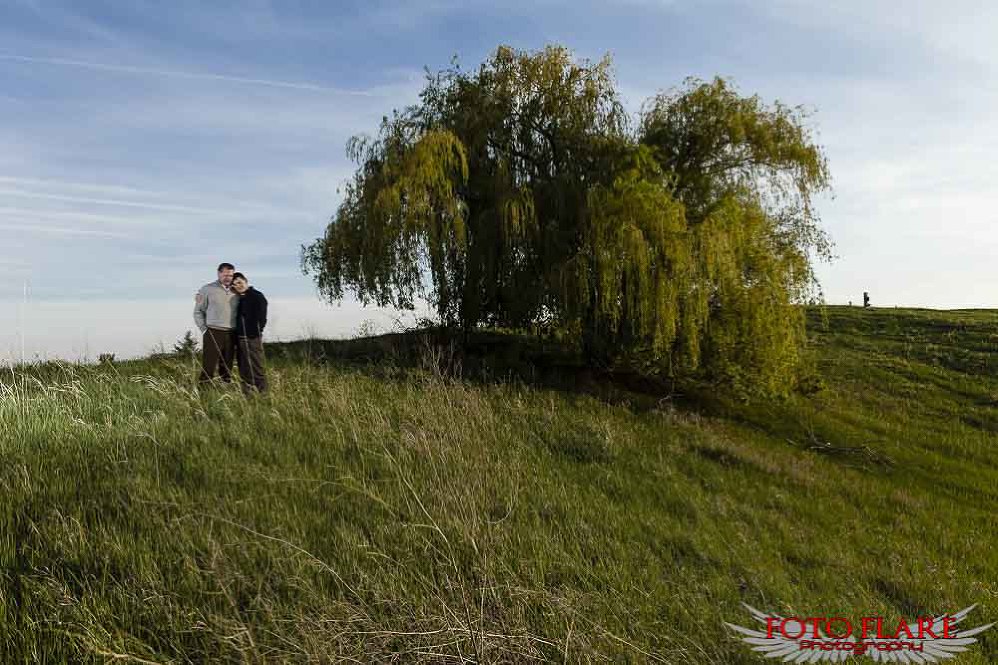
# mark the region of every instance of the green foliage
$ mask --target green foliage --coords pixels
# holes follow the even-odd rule
[[[565,313],[581,320],[585,347],[604,357],[610,356],[615,346],[633,347],[643,343],[649,344],[656,357],[668,358],[680,331],[680,309],[693,286],[691,247],[682,205],[671,196],[661,170],[645,148],[635,150],[632,163],[608,187],[598,186],[591,189],[588,201],[588,218],[579,252],[566,264],[567,283],[576,291],[565,298]]]
[[[683,88],[651,99],[634,127],[619,101],[608,57],[597,63],[575,62],[566,48],[554,47],[531,53],[501,47],[474,73],[456,66],[429,76],[420,103],[384,118],[378,138],[354,138],[348,150],[360,166],[323,238],[303,248],[303,266],[329,300],[339,300],[348,288],[366,303],[411,309],[417,296],[431,300],[443,325],[469,330],[481,325],[523,330],[547,329],[574,336],[593,364],[626,363],[673,377],[699,373],[746,391],[783,392],[792,382],[804,336],[799,306],[815,291],[811,254],[828,259],[831,249],[813,210],[812,195],[828,187],[828,166],[806,127],[804,111],[737,95],[727,82],[688,80]]]
[[[187,357],[192,357],[198,353],[199,345],[197,340],[189,329],[174,345],[172,350],[175,354]]]

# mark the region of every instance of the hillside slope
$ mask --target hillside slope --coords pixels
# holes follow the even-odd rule
[[[192,362],[167,357],[107,366],[46,365],[11,370],[0,381],[0,657],[3,662],[152,662],[356,660],[548,660],[692,663],[759,662],[721,623],[751,624],[740,602],[784,614],[861,616],[938,614],[978,603],[971,625],[998,620],[998,354],[998,313],[828,308],[808,312],[818,391],[780,403],[744,404],[704,396],[663,399],[617,390],[611,399],[598,391],[452,379],[384,360],[367,365],[310,353],[309,345],[270,346],[273,394],[248,402],[234,390],[196,391]],[[998,634],[985,634],[960,663],[998,662]]]

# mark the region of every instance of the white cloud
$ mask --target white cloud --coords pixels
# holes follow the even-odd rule
[[[835,2],[812,0],[772,0],[764,3],[751,3],[752,7],[776,20],[787,21],[874,41],[886,39],[905,41],[909,47],[925,47],[958,62],[973,61],[992,69],[998,58],[998,42],[994,39],[998,22],[998,5],[977,0],[953,0],[943,3],[932,0],[910,0],[902,5],[892,2],[871,2],[867,0],[839,0]]]

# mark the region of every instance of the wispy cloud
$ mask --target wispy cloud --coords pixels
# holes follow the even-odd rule
[[[181,205],[155,203],[118,199],[98,198],[48,193],[19,189],[0,189],[0,196],[42,199],[95,205],[140,208],[144,209],[218,216],[232,214],[231,211],[207,209]]]
[[[10,258],[0,257],[0,266],[3,266],[5,268],[22,268],[30,266],[30,263],[21,259],[16,259]]]
[[[992,68],[998,53],[998,44],[995,40],[995,27],[998,23],[998,6],[976,0],[952,0],[946,3],[940,3],[933,0],[914,0],[904,3],[904,20],[899,20],[898,7],[895,3],[872,3],[866,0],[839,0],[835,2],[815,2],[811,0],[771,0],[765,3],[750,3],[752,7],[774,19],[817,28],[839,34],[850,35],[863,40],[888,40],[903,46],[905,51],[897,54],[901,58],[910,58],[914,48],[928,49],[965,65],[972,60]],[[899,70],[905,69],[903,60],[899,60]]]
[[[158,220],[152,216],[119,216],[90,213],[79,210],[61,210],[42,207],[20,207],[0,206],[0,220],[21,219],[32,219],[40,223],[72,224],[76,225],[138,227],[155,226]]]
[[[345,89],[304,82],[299,82],[201,72],[157,69],[145,67],[84,61],[61,58],[41,57],[10,54],[0,54],[0,60],[33,65],[59,66],[91,69],[126,74],[224,82],[245,85],[251,85],[341,95],[366,97],[377,96],[377,91]]]
[[[107,45],[122,46],[126,43],[121,33],[111,28],[108,24],[89,17],[79,11],[79,7],[72,3],[69,7],[60,6],[60,2],[48,0],[44,1],[36,0],[13,0],[13,6],[29,11],[37,20],[48,26],[68,30],[74,37]]]
[[[161,197],[167,195],[163,192],[115,184],[73,182],[51,178],[37,178],[0,175],[0,184],[30,187],[53,187],[74,190],[93,191],[107,194],[133,196],[146,196]]]
[[[120,238],[134,237],[135,235],[116,231],[111,231],[75,226],[53,226],[39,223],[37,218],[23,218],[19,221],[10,222],[0,217],[0,236],[7,232],[16,232],[20,234],[54,236],[66,238],[71,237]],[[30,264],[21,261],[18,265],[25,266]]]
[[[410,103],[416,99],[416,86],[408,85],[386,93],[378,102],[366,97],[345,102],[324,98],[297,100],[293,104],[281,93],[268,90],[245,95],[236,95],[219,90],[157,91],[132,100],[126,105],[92,111],[91,122],[105,124],[119,134],[156,132],[177,133],[180,127],[187,136],[180,139],[188,141],[190,136],[206,137],[215,144],[235,140],[229,148],[259,154],[272,149],[286,149],[292,139],[296,146],[305,145],[342,154],[345,141],[351,134],[372,128],[382,115],[404,102]]]

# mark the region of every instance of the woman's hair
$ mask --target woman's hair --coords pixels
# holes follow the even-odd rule
[[[244,274],[240,272],[237,272],[233,274],[233,281],[237,279],[241,279],[245,281],[248,281]]]

